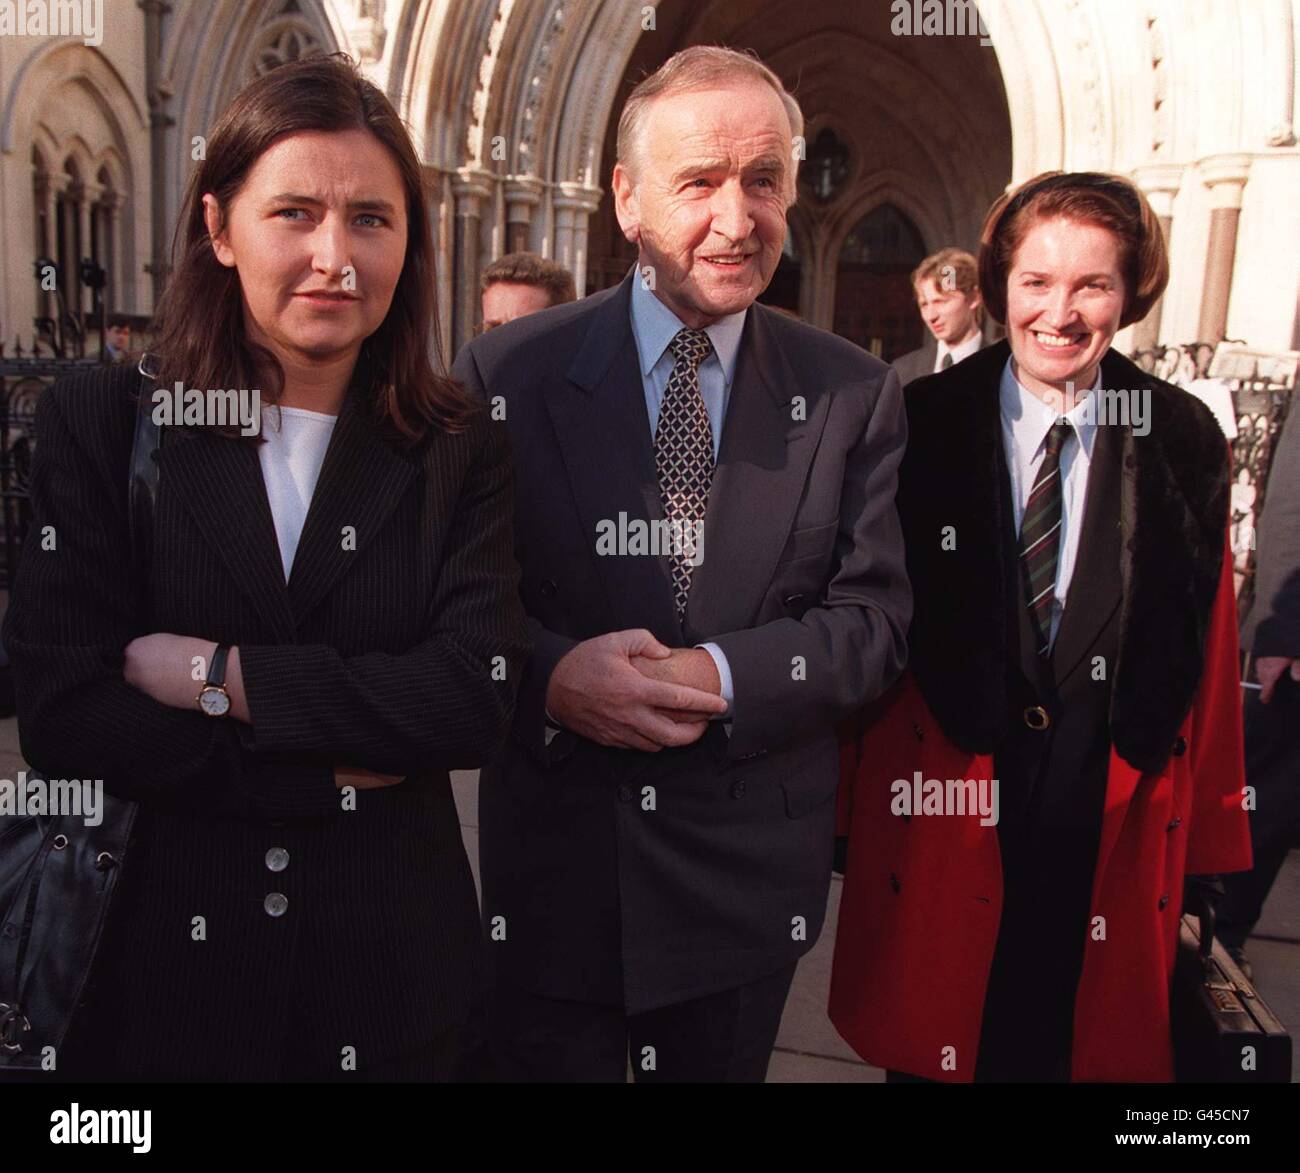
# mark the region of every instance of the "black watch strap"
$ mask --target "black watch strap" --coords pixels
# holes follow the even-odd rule
[[[227,667],[228,656],[232,646],[225,643],[219,643],[212,656],[205,684],[209,686],[224,687]]]

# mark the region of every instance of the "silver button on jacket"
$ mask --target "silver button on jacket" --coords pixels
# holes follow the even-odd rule
[[[287,850],[281,847],[274,847],[267,851],[265,858],[266,867],[273,872],[282,872],[287,868],[289,861],[289,854]]]

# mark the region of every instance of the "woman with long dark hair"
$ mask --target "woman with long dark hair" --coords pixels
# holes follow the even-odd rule
[[[110,795],[138,802],[138,815],[86,996],[58,1062],[61,1077],[110,1079],[446,1079],[459,1073],[478,1011],[482,932],[447,771],[482,764],[504,738],[527,645],[512,551],[509,459],[502,432],[429,355],[435,341],[433,251],[418,159],[392,105],[344,59],[319,57],[280,67],[242,90],[213,129],[188,189],[147,372],[164,394],[152,538],[141,559],[132,558],[126,484],[141,378],[133,367],[96,370],[57,385],[39,403],[31,530],[3,632],[18,680],[21,745],[30,764],[52,775],[101,780]]]
[[[1250,860],[1243,787],[1235,612],[1228,542],[1228,451],[1209,410],[1190,395],[1141,371],[1111,347],[1118,330],[1142,319],[1164,290],[1168,269],[1162,230],[1142,194],[1122,176],[1049,172],[995,202],[984,224],[979,262],[983,304],[1007,329],[1007,340],[906,388],[909,440],[897,493],[915,602],[907,675],[868,717],[845,758],[842,816],[849,840],[831,993],[831,1018],[861,1055],[901,1076],[949,1082],[1167,1080],[1173,1076],[1169,999],[1185,876],[1242,870]]]

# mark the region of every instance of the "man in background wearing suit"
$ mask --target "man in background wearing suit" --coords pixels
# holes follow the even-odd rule
[[[103,347],[105,361],[112,363],[134,363],[135,359],[131,351],[132,329],[131,319],[124,315],[112,315],[108,318]]]
[[[992,326],[982,327],[983,312],[979,295],[977,262],[973,255],[957,248],[946,248],[924,259],[911,276],[919,310],[928,331],[925,344],[895,360],[893,364],[904,386],[916,379],[946,369],[994,341]]]
[[[1288,853],[1300,833],[1300,412],[1293,402],[1278,440],[1267,484],[1267,495],[1260,526],[1254,601],[1243,630],[1242,647],[1250,651],[1258,689],[1243,689],[1246,777],[1256,799],[1250,817],[1254,865],[1251,871],[1224,876],[1225,894],[1216,933],[1251,977],[1243,949]]]
[[[480,819],[483,913],[495,986],[489,1022],[502,1079],[624,1081],[629,1061],[637,1080],[763,1081],[795,965],[820,933],[830,877],[838,764],[836,723],[887,688],[901,670],[911,605],[893,493],[906,433],[899,382],[889,367],[847,342],[757,304],[780,259],[795,182],[792,139],[804,129],[796,101],[755,57],[702,45],[680,52],[632,92],[620,121],[613,184],[620,227],[638,249],[638,264],[616,288],[518,320],[473,340],[459,356],[453,373],[483,394],[509,428],[516,460],[517,550],[533,644],[507,752],[481,776]]]
[[[575,280],[569,270],[557,262],[529,252],[517,252],[500,257],[484,270],[480,281],[482,319],[481,330],[485,332],[515,319],[553,306],[573,302],[576,298]]]

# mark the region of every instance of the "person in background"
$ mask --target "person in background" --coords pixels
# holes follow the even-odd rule
[[[1218,936],[1250,977],[1250,966],[1243,949],[1300,828],[1300,412],[1293,403],[1278,440],[1269,476],[1259,534],[1254,602],[1243,629],[1242,646],[1251,652],[1256,688],[1243,688],[1246,777],[1254,792],[1254,804],[1249,817],[1255,862],[1253,870],[1224,877],[1225,892],[1217,925]]]
[[[923,346],[895,360],[893,364],[904,385],[919,377],[947,369],[993,341],[992,331],[981,324],[986,320],[979,291],[976,258],[967,252],[956,248],[945,248],[924,259],[911,276],[919,310],[928,332]]]
[[[531,253],[521,252],[505,255],[488,266],[481,278],[482,316],[482,330],[486,332],[508,322],[551,307],[576,300],[576,291],[573,277],[569,270],[559,263]]]
[[[898,495],[915,606],[906,676],[846,747],[840,827],[849,837],[831,990],[830,1018],[859,1054],[896,1076],[948,1082],[1168,1081],[1174,1076],[1169,1000],[1185,878],[1242,870],[1251,863],[1243,779],[1235,604],[1229,543],[1229,453],[1214,416],[1194,397],[1145,373],[1111,347],[1117,331],[1143,317],[1167,285],[1164,234],[1146,199],[1120,176],[1060,172],[1041,175],[996,201],[985,220],[978,268],[983,302],[1008,339],[911,386],[906,393],[909,435]]]
[[[129,363],[135,360],[131,352],[132,326],[130,318],[124,315],[113,315],[108,318],[104,340],[104,350],[107,360],[112,363]]]

